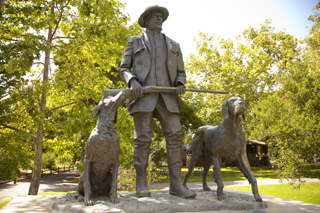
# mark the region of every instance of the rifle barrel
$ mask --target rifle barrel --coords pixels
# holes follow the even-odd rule
[[[187,89],[186,87],[185,91],[196,92],[214,93],[223,94],[229,94],[229,92],[225,91],[220,91],[210,90],[194,89]],[[176,87],[169,87],[153,86],[148,87],[152,90],[161,90],[172,91],[172,92],[176,91]]]
[[[212,93],[227,94],[229,94],[229,92],[225,91],[219,91],[209,90],[195,89],[186,89],[186,91],[195,92],[199,92]]]
[[[163,92],[175,92],[177,88],[175,87],[170,87],[152,86],[147,86],[142,88],[144,93]],[[113,96],[117,94],[118,92],[123,91],[124,91],[127,99],[130,99],[131,94],[131,90],[129,89],[108,89],[104,90],[104,96],[112,95]],[[229,94],[229,92],[225,91],[204,90],[201,89],[185,89],[185,91],[194,92],[201,92],[210,93],[225,94]]]

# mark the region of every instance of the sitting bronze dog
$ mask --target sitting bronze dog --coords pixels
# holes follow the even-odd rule
[[[217,185],[217,195],[219,200],[224,200],[223,191],[223,187],[224,187],[221,176],[221,163],[222,159],[225,161],[231,161],[236,160],[238,166],[252,186],[252,190],[256,201],[263,201],[258,192],[257,182],[254,176],[252,175],[246,152],[246,145],[244,132],[240,123],[242,117],[245,121],[246,102],[242,99],[238,97],[232,97],[222,103],[222,113],[224,120],[217,126],[201,126],[196,132],[192,142],[189,144],[183,146],[183,150],[188,154],[192,154],[189,168],[184,180],[183,184],[186,188],[186,183],[191,174],[195,164],[202,151],[204,164],[203,179],[203,189],[208,192],[210,189],[207,185],[206,176],[211,165],[214,166],[213,176]]]
[[[119,161],[119,154],[120,150],[119,143],[119,139],[116,131],[114,128],[114,123],[116,123],[116,117],[117,109],[124,103],[125,96],[123,92],[119,92],[115,97],[109,96],[100,101],[98,105],[94,108],[93,113],[94,117],[100,116],[99,117],[96,127],[92,131],[90,136],[86,144],[85,151],[83,172],[80,177],[78,194],[82,195],[78,197],[78,201],[83,202],[88,206],[95,205],[91,198],[93,195],[106,195],[110,197],[112,203],[118,203],[117,192],[117,180]]]

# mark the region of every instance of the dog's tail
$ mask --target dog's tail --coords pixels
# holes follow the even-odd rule
[[[182,145],[182,151],[186,153],[187,154],[192,154],[191,143],[187,145]]]
[[[182,151],[186,153],[187,154],[192,154],[192,152],[200,153],[203,148],[203,135],[204,133],[202,129],[200,129],[202,128],[198,129],[193,138],[193,141],[190,143],[186,145],[182,145]]]

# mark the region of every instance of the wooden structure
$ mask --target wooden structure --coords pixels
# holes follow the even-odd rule
[[[270,160],[268,154],[268,147],[266,142],[259,141],[253,140],[246,140],[247,145],[246,146],[247,150],[247,155],[250,165],[253,166],[257,167],[260,166],[269,166],[270,164]]]

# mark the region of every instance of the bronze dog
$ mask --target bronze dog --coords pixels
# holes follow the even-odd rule
[[[85,151],[83,172],[80,177],[78,193],[83,196],[78,196],[78,201],[84,201],[85,205],[90,206],[95,204],[91,198],[93,195],[109,195],[111,203],[118,203],[117,192],[117,180],[119,161],[119,154],[120,150],[119,143],[119,139],[116,131],[114,128],[114,124],[116,121],[116,116],[117,110],[123,103],[125,96],[123,92],[119,92],[115,97],[109,96],[100,101],[98,105],[94,108],[93,113],[94,117],[100,116],[99,117],[96,127],[92,131],[90,136],[86,144]]]
[[[256,201],[263,201],[258,192],[257,182],[254,176],[252,175],[246,152],[246,145],[244,132],[241,125],[241,116],[245,121],[246,102],[242,99],[238,97],[232,97],[222,103],[222,113],[224,120],[217,126],[201,126],[196,132],[192,142],[189,144],[183,146],[183,150],[188,154],[192,153],[189,169],[185,177],[183,185],[186,187],[186,183],[201,152],[202,152],[204,164],[203,179],[203,189],[208,192],[210,189],[207,185],[206,176],[211,165],[214,166],[213,176],[217,185],[217,195],[219,200],[224,200],[223,191],[223,187],[224,187],[221,176],[221,160],[230,161],[236,160],[238,166],[252,186],[252,190]]]

